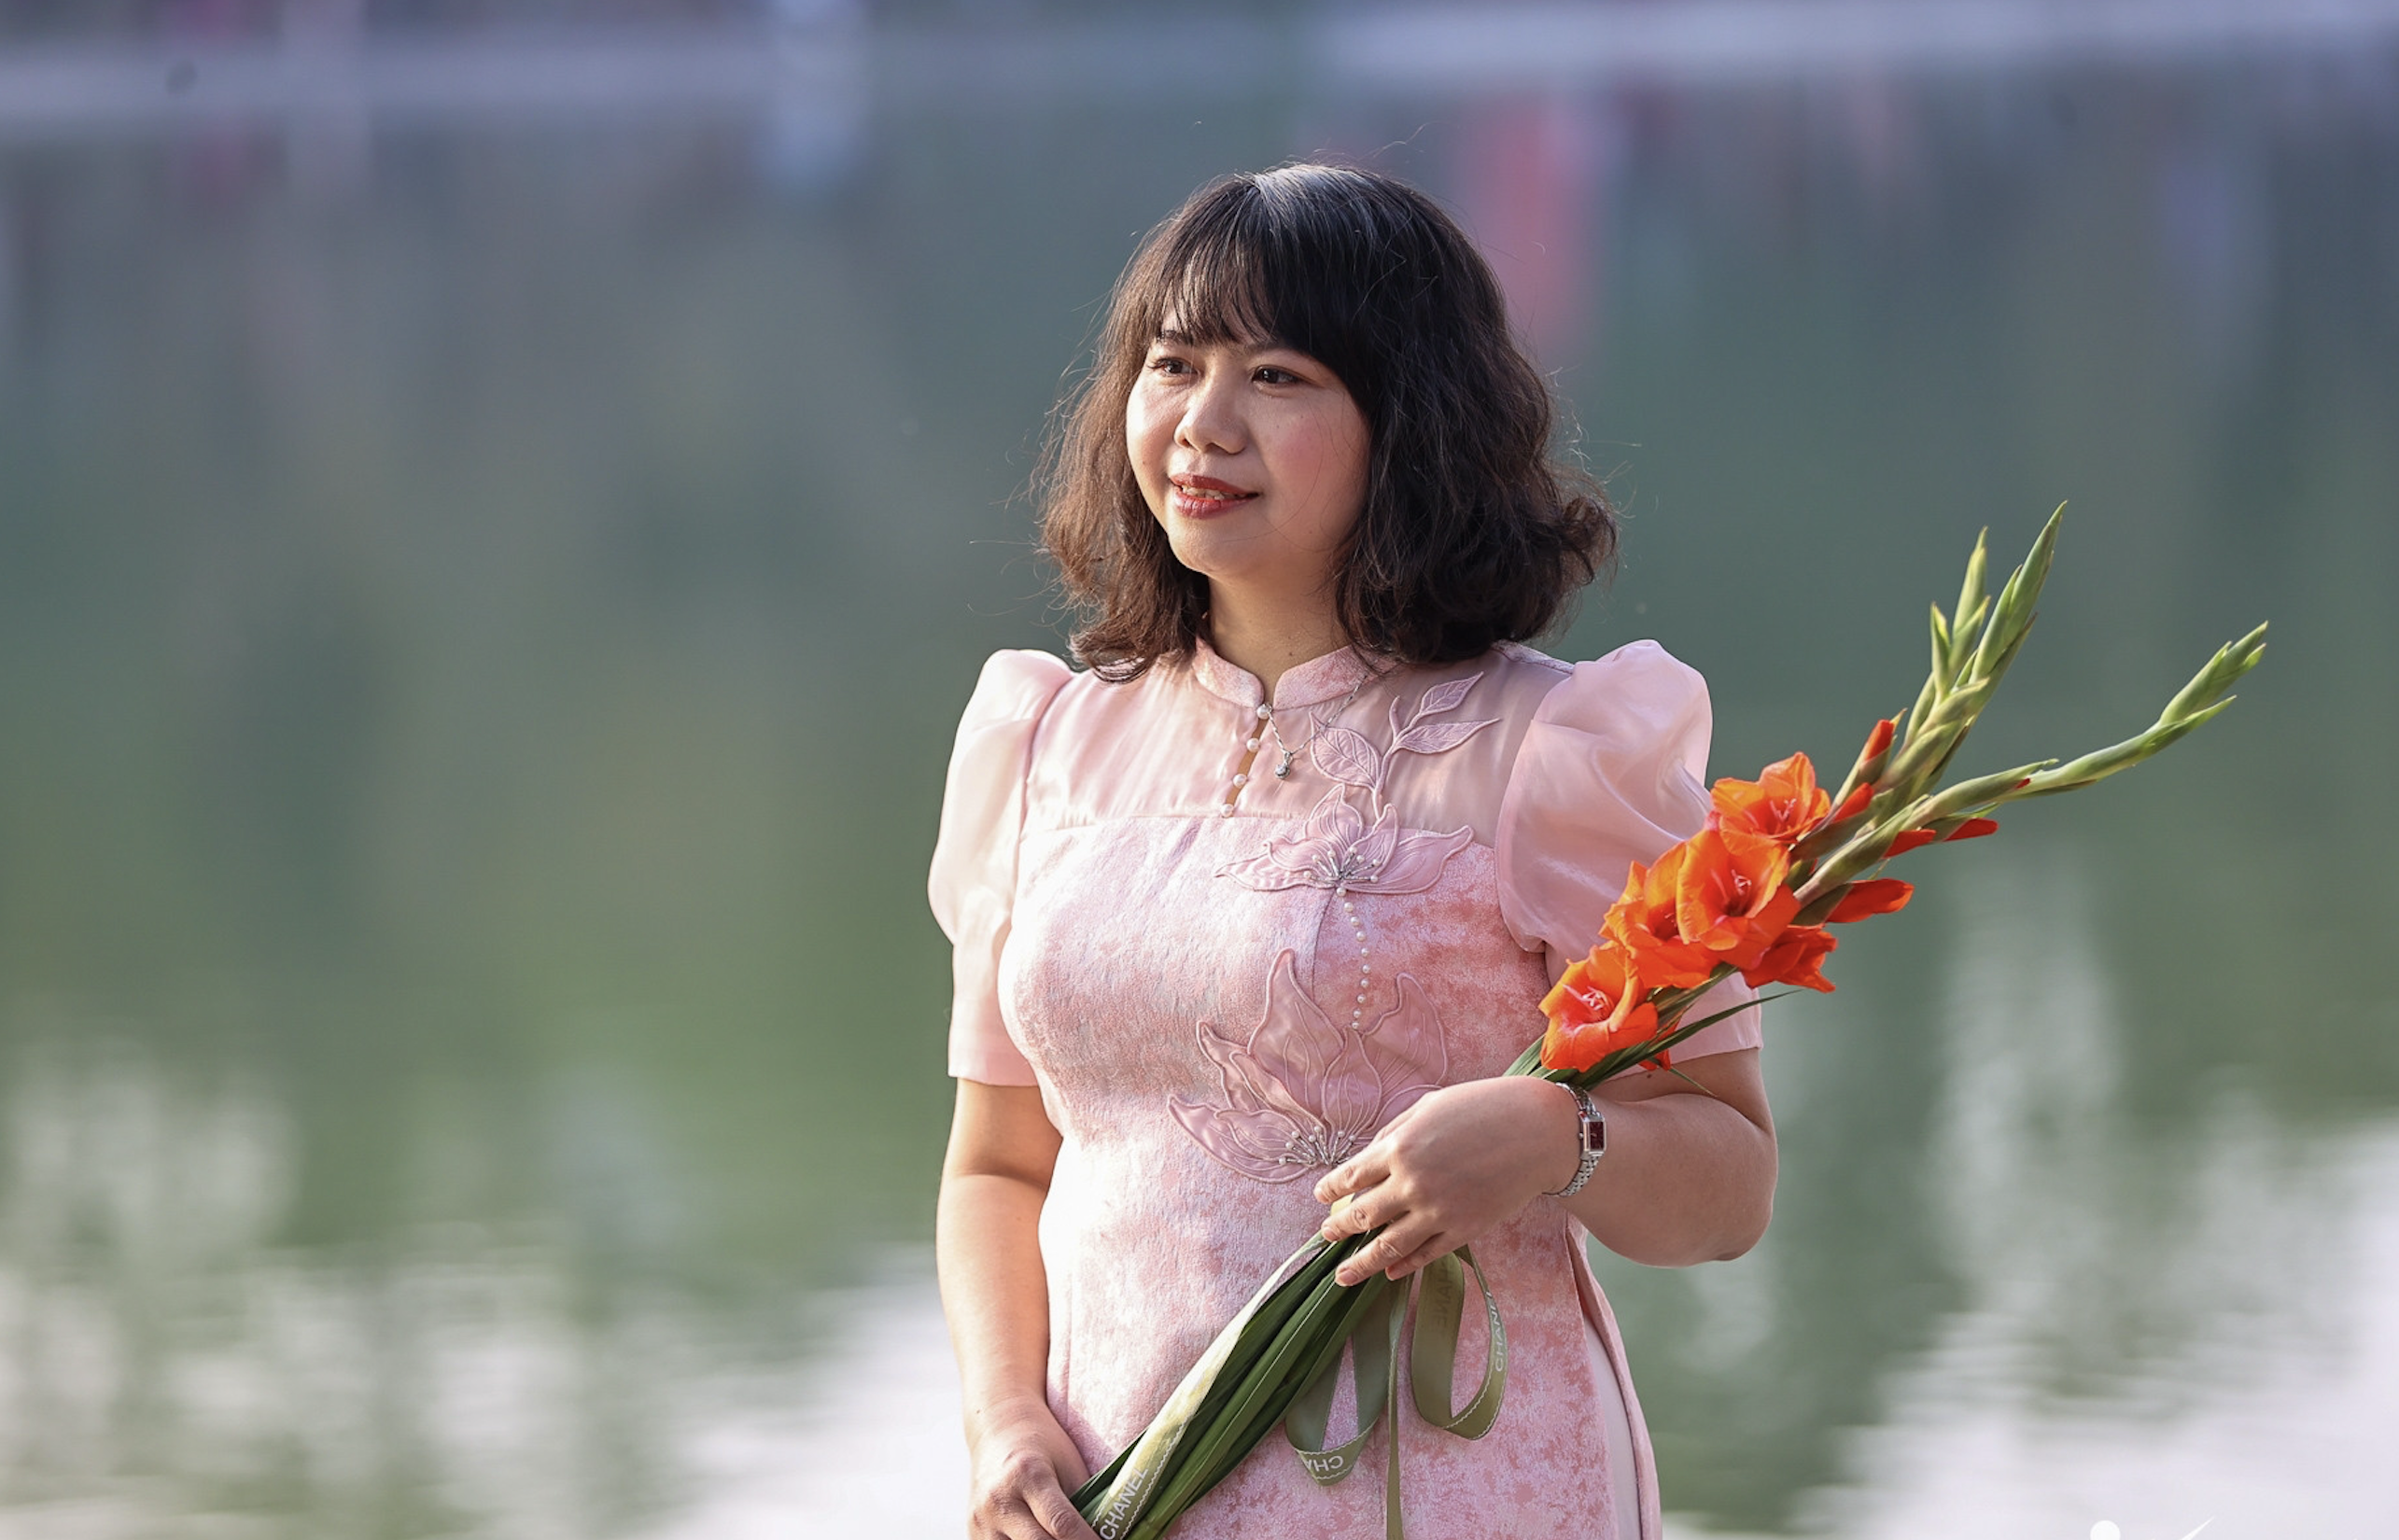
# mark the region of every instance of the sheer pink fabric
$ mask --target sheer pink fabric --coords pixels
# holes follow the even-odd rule
[[[1652,642],[1572,666],[1512,645],[1453,667],[1374,669],[1346,649],[1289,671],[1278,683],[1268,732],[1258,680],[1208,651],[1115,686],[1034,651],[992,657],[959,727],[931,883],[933,911],[955,945],[950,1071],[981,1083],[1037,1085],[1064,1142],[1040,1226],[1051,1303],[1050,1402],[1095,1467],[1138,1432],[1260,1277],[1322,1221],[1312,1182],[1435,1085],[1500,1072],[1541,1029],[1536,1001],[1565,961],[1589,947],[1627,872],[1700,825],[1709,716],[1704,681]],[[1498,1426],[1479,1443],[1428,1429],[1408,1410],[1400,1432],[1408,1522],[1417,1538],[1601,1533],[1660,1533],[1650,1452],[1612,1316],[1583,1259],[1581,1233],[1557,1204],[1541,1200],[1476,1246],[1511,1333],[1509,1383]],[[1275,1540],[1379,1531],[1380,1480],[1318,1488],[1275,1435],[1179,1525],[1186,1540]],[[1754,1009],[1694,1036],[1682,1057],[1757,1045]],[[1630,1421],[1634,1470],[1607,1452],[1610,1403]],[[1246,785],[1233,782],[1254,735],[1263,744]]]

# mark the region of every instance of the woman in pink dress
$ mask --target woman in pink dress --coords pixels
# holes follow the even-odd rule
[[[1700,826],[1710,715],[1703,680],[1650,641],[1570,666],[1527,648],[1613,553],[1614,521],[1595,485],[1546,458],[1552,412],[1541,380],[1509,340],[1500,291],[1473,246],[1431,201],[1385,176],[1303,164],[1213,184],[1153,232],[1118,286],[1092,371],[1072,403],[1045,485],[1045,542],[1088,622],[1073,639],[1080,671],[1044,652],[1001,652],[988,663],[958,729],[930,886],[956,953],[950,1060],[959,1097],[939,1207],[939,1273],[964,1389],[975,1537],[1087,1540],[1067,1494],[1139,1432],[1258,1281],[1312,1229],[1383,1233],[1353,1267],[1403,1276],[1471,1241],[1509,1332],[1508,1379],[1497,1425],[1475,1442],[1425,1426],[1404,1398],[1363,1454],[1369,1468],[1401,1439],[1404,1515],[1414,1540],[1567,1536],[1659,1540],[1655,1472],[1620,1337],[1583,1253],[1586,1234],[1635,1261],[1671,1267],[1740,1255],[1766,1225],[1776,1160],[1750,1010],[1692,1037],[1669,1072],[1626,1075],[1602,1088],[1606,1159],[1592,1163],[1573,1094],[1538,1078],[1494,1078],[1540,1030],[1536,1003],[1566,961],[1588,948],[1627,871]],[[1275,1434],[1178,1522],[1185,1540],[1298,1540],[1382,1532],[1381,1479],[1319,1486]]]

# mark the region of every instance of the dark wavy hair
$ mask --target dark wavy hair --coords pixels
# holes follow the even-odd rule
[[[1272,341],[1312,357],[1340,378],[1371,432],[1364,506],[1337,568],[1337,618],[1354,645],[1401,663],[1429,665],[1469,659],[1503,640],[1529,640],[1558,623],[1574,595],[1615,558],[1617,517],[1594,479],[1550,458],[1554,407],[1543,379],[1511,338],[1500,287],[1473,244],[1431,199],[1385,175],[1306,162],[1219,179],[1198,191],[1146,238],[1115,286],[1088,371],[1059,409],[1037,484],[1045,547],[1082,623],[1071,639],[1076,657],[1111,679],[1132,679],[1156,661],[1187,651],[1205,628],[1208,581],[1178,562],[1139,489],[1125,444],[1126,400],[1166,316],[1197,343]]]

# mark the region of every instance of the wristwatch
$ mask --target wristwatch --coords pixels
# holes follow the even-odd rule
[[[1588,1093],[1578,1086],[1565,1085],[1577,1102],[1578,1118],[1578,1134],[1579,1160],[1576,1173],[1568,1183],[1546,1196],[1564,1197],[1576,1194],[1586,1184],[1606,1150],[1606,1123]]]

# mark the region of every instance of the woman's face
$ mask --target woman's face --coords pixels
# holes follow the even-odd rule
[[[1337,562],[1363,505],[1370,433],[1364,416],[1340,380],[1313,357],[1284,345],[1260,342],[1193,343],[1178,331],[1171,315],[1150,346],[1127,404],[1127,446],[1141,491],[1180,561],[1219,588],[1230,585],[1265,601],[1322,603]]]

